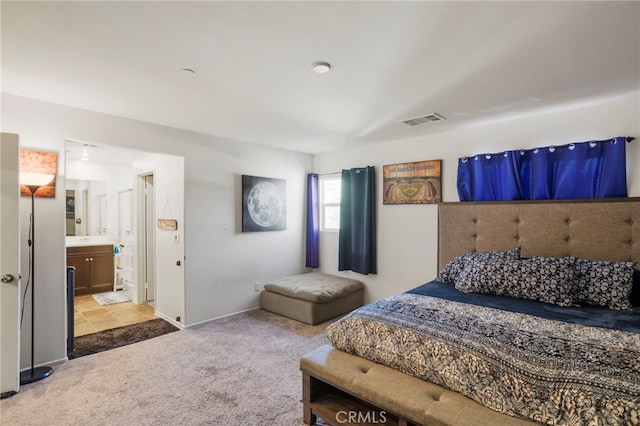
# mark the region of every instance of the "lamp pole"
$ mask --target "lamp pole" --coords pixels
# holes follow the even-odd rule
[[[31,383],[41,380],[51,375],[53,371],[52,367],[46,366],[34,367],[34,345],[35,315],[35,228],[35,218],[34,214],[35,200],[35,193],[40,187],[40,185],[24,185],[28,187],[31,193],[31,205],[30,226],[31,234],[28,243],[30,250],[30,269],[31,291],[31,369],[20,372],[20,385]]]

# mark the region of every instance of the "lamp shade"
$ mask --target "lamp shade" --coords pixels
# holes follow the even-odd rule
[[[54,178],[54,174],[37,173],[23,172],[20,175],[20,183],[26,186],[39,187],[44,186],[50,183]]]

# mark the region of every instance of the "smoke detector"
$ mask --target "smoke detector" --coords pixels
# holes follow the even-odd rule
[[[311,64],[312,70],[316,73],[323,74],[329,72],[331,68],[331,64],[327,62],[323,61],[317,61]]]

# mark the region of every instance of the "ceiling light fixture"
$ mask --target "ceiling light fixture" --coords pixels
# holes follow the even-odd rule
[[[321,74],[329,72],[331,68],[331,65],[327,62],[321,61],[317,61],[313,63],[312,63],[311,67],[314,72]]]

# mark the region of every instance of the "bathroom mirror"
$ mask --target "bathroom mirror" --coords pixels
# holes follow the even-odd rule
[[[107,222],[106,218],[107,210],[107,185],[105,181],[86,180],[74,179],[66,179],[66,236],[94,236],[105,235],[107,230]]]

